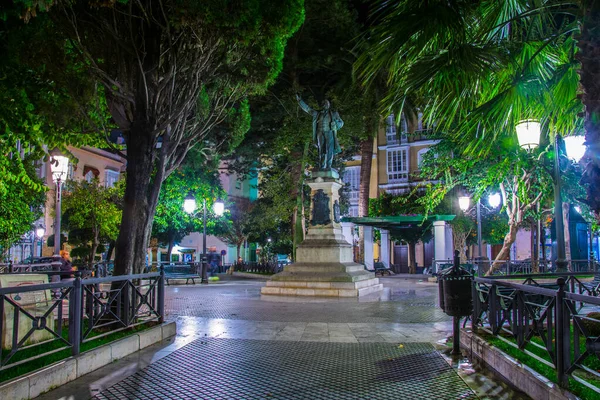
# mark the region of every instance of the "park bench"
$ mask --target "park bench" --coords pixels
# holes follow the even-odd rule
[[[197,272],[195,266],[191,265],[165,265],[164,268],[164,274],[167,285],[169,285],[169,280],[178,279],[186,279],[186,285],[191,280],[194,285],[195,283],[195,279],[201,278]]]
[[[378,272],[381,273],[382,276],[387,272],[388,275],[391,275],[391,271],[390,268],[386,267],[384,263],[380,262],[375,262],[374,265],[374,271],[376,276]]]

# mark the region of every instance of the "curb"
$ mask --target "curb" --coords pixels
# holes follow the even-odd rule
[[[510,385],[525,393],[535,400],[577,400],[580,398],[563,389],[558,385],[551,381],[534,370],[489,344],[470,330],[465,329],[461,329],[460,336],[460,340],[461,348],[466,351],[467,356],[474,362],[479,362]]]
[[[22,400],[34,398],[57,387],[65,384],[128,355],[173,336],[176,334],[176,321],[171,321],[96,348],[76,356],[73,356],[4,383],[0,385],[0,399],[7,399]]]

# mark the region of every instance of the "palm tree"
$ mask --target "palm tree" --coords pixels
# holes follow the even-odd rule
[[[546,132],[550,137],[556,133],[570,135],[585,130],[589,161],[584,181],[588,186],[587,202],[598,217],[600,213],[600,161],[598,147],[600,143],[600,93],[596,87],[600,72],[597,50],[600,46],[600,37],[593,32],[600,22],[600,4],[591,0],[571,1],[550,0],[535,2],[525,0],[476,2],[465,0],[431,0],[424,2],[406,0],[391,2],[381,0],[373,19],[372,27],[362,40],[369,46],[358,59],[356,66],[360,78],[369,84],[382,71],[386,71],[390,92],[383,102],[385,110],[400,113],[408,99],[419,99],[418,106],[424,111],[426,121],[436,123],[436,129],[457,141],[468,155],[485,156],[503,139],[514,134],[514,127],[518,121],[529,118],[540,119]]]

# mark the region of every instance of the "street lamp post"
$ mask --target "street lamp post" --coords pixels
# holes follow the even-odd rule
[[[55,210],[54,235],[54,252],[52,266],[53,264],[53,270],[57,271],[60,267],[61,263],[60,250],[61,245],[60,241],[61,229],[61,186],[67,177],[69,162],[68,158],[61,153],[58,149],[54,149],[50,154],[50,167],[52,178],[56,185]],[[54,275],[51,281],[58,281],[60,276]]]
[[[583,145],[583,139],[571,139],[570,137],[565,140],[557,132],[554,142],[554,158],[553,173],[554,195],[554,206],[556,237],[557,245],[556,272],[564,272],[568,263],[565,257],[566,251],[564,232],[564,223],[562,211],[562,204],[560,170],[560,154],[561,142],[564,142],[567,150],[567,157],[573,159],[578,162],[583,155],[581,148]],[[530,151],[538,146],[541,132],[541,126],[539,122],[534,120],[525,120],[517,124],[516,128],[518,139],[520,146]],[[572,136],[575,138],[581,138],[577,136]]]
[[[201,283],[207,284],[208,282],[207,270],[206,237],[206,223],[207,215],[206,200],[207,199],[203,198],[203,252],[201,258]],[[188,214],[192,214],[196,211],[197,205],[195,197],[190,193],[184,200],[184,209]],[[224,203],[218,199],[213,205],[213,209],[214,213],[218,216],[222,215],[224,211]]]
[[[42,254],[43,242],[43,237],[45,233],[45,228],[42,226],[38,226],[40,227],[37,227],[35,232],[36,236],[39,240],[40,248],[39,255],[41,258]]]

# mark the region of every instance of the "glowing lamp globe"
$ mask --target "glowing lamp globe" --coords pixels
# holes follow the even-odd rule
[[[518,123],[515,128],[517,133],[517,136],[520,147],[521,147],[529,151],[534,149],[539,146],[541,130],[541,126],[539,122],[535,120],[525,120]]]
[[[470,197],[466,196],[460,196],[458,199],[460,209],[464,212],[469,208],[470,202]]]
[[[42,227],[38,227],[36,230],[36,235],[38,238],[42,238],[43,237],[45,233],[45,229]]]
[[[221,200],[217,200],[213,205],[213,210],[216,216],[222,216],[224,212],[224,204]]]
[[[569,136],[563,138],[567,154],[567,157],[575,161],[575,162],[579,162],[583,156],[586,150],[586,148],[584,144],[585,140],[585,136]]]
[[[492,208],[496,208],[500,205],[501,199],[501,197],[499,193],[492,193],[488,198],[488,203]]]
[[[197,207],[196,200],[194,196],[190,194],[188,194],[184,200],[183,208],[186,213],[191,214],[195,211]]]
[[[64,181],[67,177],[69,165],[69,161],[68,157],[64,156],[58,149],[54,149],[50,154],[51,155],[50,162],[50,168],[52,176],[54,182],[59,182]]]

